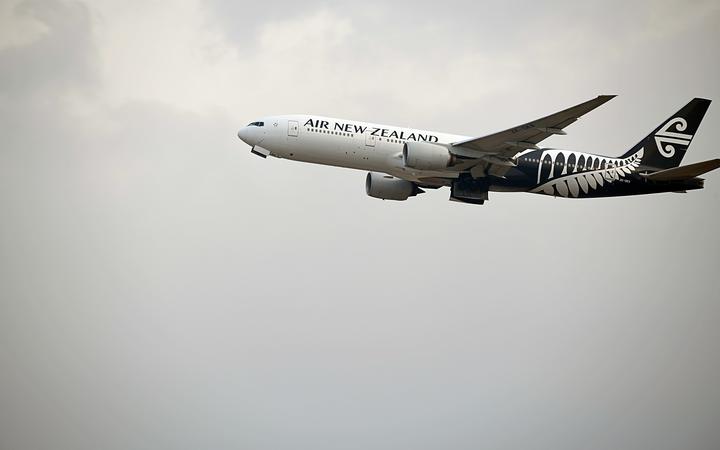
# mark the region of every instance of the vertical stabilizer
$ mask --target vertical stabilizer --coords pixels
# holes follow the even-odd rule
[[[695,98],[661,124],[650,134],[623,155],[624,159],[643,149],[642,166],[659,169],[666,169],[679,166],[711,102],[709,99]]]

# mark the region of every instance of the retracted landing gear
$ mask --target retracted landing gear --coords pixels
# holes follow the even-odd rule
[[[453,182],[451,188],[451,194],[449,200],[452,201],[482,205],[488,198],[489,185],[487,181],[480,179],[475,179],[468,175],[461,175],[461,177]]]

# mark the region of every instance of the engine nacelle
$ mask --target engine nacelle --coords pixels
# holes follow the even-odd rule
[[[446,147],[440,145],[424,142],[406,142],[403,147],[403,162],[406,167],[422,170],[441,170],[447,168],[453,160],[453,156]]]
[[[396,200],[403,201],[424,191],[412,182],[381,173],[369,172],[366,178],[366,192],[369,196],[385,200]]]

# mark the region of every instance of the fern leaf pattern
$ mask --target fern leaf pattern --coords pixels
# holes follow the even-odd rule
[[[529,192],[551,195],[576,198],[613,183],[636,171],[639,166],[644,153],[642,147],[639,151],[624,159],[589,155],[579,155],[572,152],[567,152],[556,150],[546,150],[541,156],[540,161],[547,161],[549,165],[549,172],[546,179],[543,184],[543,162],[538,165],[538,185]],[[564,162],[566,161],[578,161],[569,167]],[[555,176],[556,167],[562,167],[561,173]]]

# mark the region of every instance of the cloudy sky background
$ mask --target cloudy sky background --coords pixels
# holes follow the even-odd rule
[[[491,133],[606,93],[621,95],[547,142],[549,146],[619,155],[694,96],[720,100],[720,5],[717,1],[583,2],[386,2],[70,1],[3,1],[0,6],[0,449],[283,449],[590,448],[717,449],[720,443],[720,304],[716,280],[720,263],[720,173],[709,173],[704,191],[633,198],[577,201],[522,194],[496,194],[482,207],[447,202],[448,190],[434,191],[403,203],[378,201],[364,195],[364,173],[253,156],[235,134],[239,127],[262,115],[305,112],[471,135]],[[719,157],[720,113],[712,104],[685,160],[691,162]]]

